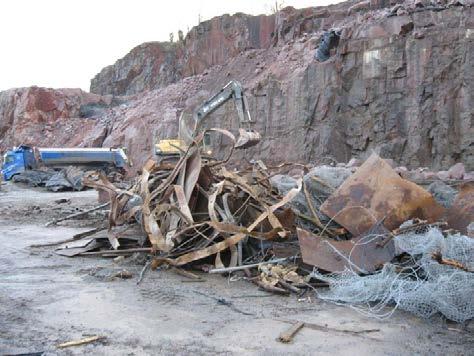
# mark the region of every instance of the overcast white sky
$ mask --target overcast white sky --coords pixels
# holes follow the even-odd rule
[[[172,0],[168,1],[138,0],[0,0],[0,90],[35,85],[57,88],[66,87],[89,89],[90,79],[105,66],[113,63],[141,43],[148,41],[165,41],[169,39],[169,32],[177,32],[180,28],[184,33],[198,23],[199,14],[203,20],[226,13],[244,12],[251,14],[269,13],[275,0]],[[323,5],[340,2],[337,0],[285,0],[284,5],[298,8]]]

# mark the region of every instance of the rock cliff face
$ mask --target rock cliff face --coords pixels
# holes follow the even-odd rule
[[[184,77],[199,74],[213,65],[222,64],[239,53],[249,49],[262,48],[267,48],[271,45],[275,27],[275,16],[252,16],[239,13],[232,16],[224,15],[201,23],[191,29],[184,39],[174,43],[166,42],[155,42],[145,43],[135,48],[123,58],[118,60],[115,64],[105,68],[91,80],[91,92],[99,94],[129,95],[148,90],[160,88],[175,82]]]
[[[91,90],[101,94],[135,94],[122,100],[122,104],[109,108],[93,120],[95,127],[81,138],[81,146],[100,141],[105,146],[126,145],[137,168],[152,155],[153,144],[157,139],[176,136],[179,115],[190,116],[195,107],[232,79],[243,82],[250,104],[250,110],[263,137],[262,144],[236,155],[237,159],[261,158],[267,161],[285,161],[314,162],[330,159],[347,162],[352,156],[364,158],[373,150],[406,166],[431,166],[437,169],[446,168],[456,162],[463,162],[469,171],[474,168],[474,11],[471,3],[455,1],[449,5],[424,2],[394,2],[373,0],[361,2],[353,1],[330,6],[296,10],[288,7],[275,16],[252,17],[240,14],[215,18],[192,29],[183,43],[168,45],[156,43],[139,46],[113,66],[106,68],[93,79]],[[341,34],[337,47],[331,50],[329,60],[320,63],[313,58],[324,30],[340,28]],[[232,103],[228,103],[213,114],[206,126],[237,129],[237,116]],[[0,135],[11,114],[2,93],[0,100],[1,121]],[[217,137],[217,147],[223,152],[226,148],[226,142]],[[13,114],[26,127],[30,123]],[[107,100],[97,94],[94,100]]]
[[[81,108],[91,105],[109,106],[111,102],[112,97],[103,97],[85,92],[79,89],[51,89],[35,87],[6,90],[0,93],[0,152],[13,146],[21,144],[28,144],[42,146],[67,146],[72,147],[82,144],[89,133],[97,131],[97,119],[81,118]],[[96,140],[90,145],[102,145],[102,140]]]
[[[115,64],[105,68],[91,80],[91,92],[99,94],[127,95],[165,86],[174,82],[181,78],[181,74],[176,64],[182,52],[182,50],[178,44],[158,42],[150,42],[139,45],[123,58],[118,60]]]
[[[399,17],[388,9],[371,10],[351,9],[346,4],[330,10],[318,8],[299,10],[287,9],[279,14],[275,24],[273,45],[268,48],[244,51],[234,56],[223,65],[207,68],[203,74],[188,78],[169,87],[142,95],[133,106],[143,114],[140,122],[135,120],[136,112],[109,113],[114,126],[106,142],[123,140],[140,152],[136,157],[147,156],[154,140],[176,133],[176,123],[181,111],[191,112],[197,103],[218,89],[230,79],[241,80],[248,90],[253,115],[264,138],[262,144],[244,154],[248,157],[281,160],[314,162],[325,157],[347,162],[352,156],[364,157],[373,150],[404,165],[446,167],[460,160],[472,169],[474,162],[473,92],[474,30],[472,6],[455,6],[440,10],[398,4]],[[341,38],[329,61],[321,63],[314,60],[313,55],[323,29],[342,28]],[[236,115],[231,103],[214,114],[208,126],[235,127]],[[138,129],[147,139],[138,146],[132,142]],[[144,126],[153,127],[152,131],[145,131]],[[150,110],[143,109],[153,101]]]

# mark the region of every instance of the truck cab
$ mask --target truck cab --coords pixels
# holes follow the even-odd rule
[[[1,172],[3,180],[8,181],[16,174],[23,172],[28,169],[34,169],[36,165],[33,148],[26,146],[22,145],[9,150],[4,154],[3,159],[3,163]]]

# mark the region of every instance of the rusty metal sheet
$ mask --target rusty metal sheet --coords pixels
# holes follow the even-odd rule
[[[74,243],[70,243],[63,247],[58,248],[54,252],[59,255],[68,257],[72,257],[82,253],[98,249],[106,245],[105,241],[100,241],[96,239],[86,239],[88,240],[81,241]]]
[[[452,207],[448,210],[447,217],[448,226],[457,230],[466,235],[467,233],[467,226],[472,222],[474,222],[474,182],[471,181],[463,184],[460,188],[458,195],[456,197]]]
[[[384,226],[391,230],[397,227],[406,220],[417,218],[433,223],[443,216],[444,208],[436,203],[431,194],[416,184],[403,179],[382,159],[377,154],[373,153],[356,172],[345,181],[324,203],[321,207],[321,211],[343,226],[355,236],[360,236],[366,232],[378,221],[384,219]]]
[[[318,236],[308,231],[298,228],[297,232],[302,258],[304,263],[315,266],[326,271],[333,272],[341,272],[346,269],[350,269],[357,273],[370,273],[380,268],[383,264],[392,260],[395,255],[395,250],[393,240],[389,240],[388,243],[382,244],[387,235],[383,234],[386,229],[381,225],[379,231],[370,231],[367,235],[349,240],[338,241]]]
[[[182,186],[178,185],[173,185],[179,206],[179,207],[182,213],[187,217],[190,222],[194,223],[194,221],[187,201],[185,195],[184,191]]]
[[[191,196],[191,194],[194,189],[199,177],[202,165],[202,161],[200,153],[196,147],[192,153],[185,163],[186,165],[185,171],[182,171],[182,174],[184,174],[183,181],[183,187],[186,200],[188,203]]]

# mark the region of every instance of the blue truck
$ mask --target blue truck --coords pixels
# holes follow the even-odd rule
[[[57,168],[62,168],[68,166],[81,166],[100,169],[109,168],[113,168],[118,170],[123,169],[128,165],[128,158],[123,148],[37,148],[25,145],[21,145],[6,152],[3,157],[3,164],[1,172],[2,177],[5,181],[9,180],[15,175],[29,170],[33,170],[44,167]]]

